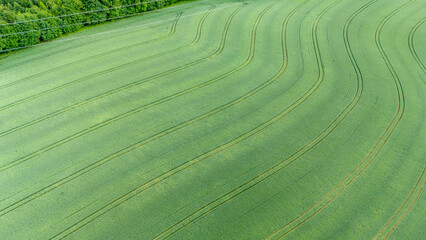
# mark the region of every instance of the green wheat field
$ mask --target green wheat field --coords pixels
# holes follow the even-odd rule
[[[0,58],[0,239],[332,239],[389,239],[416,240],[426,239],[426,197],[424,193],[426,160],[426,2],[419,0],[203,0],[186,2],[154,12],[98,26]]]

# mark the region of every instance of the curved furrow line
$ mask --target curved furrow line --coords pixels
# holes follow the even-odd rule
[[[88,99],[84,101],[70,106],[54,112],[45,116],[22,125],[6,131],[0,134],[0,136],[5,136],[11,133],[45,120],[71,110],[102,98],[116,93],[136,86],[143,83],[166,75],[171,74],[171,71],[167,74],[158,74],[154,77],[150,77],[143,80],[128,84],[118,88],[111,90],[107,92]],[[101,126],[109,124],[112,121],[117,121],[118,119],[109,119],[109,120],[88,128],[49,145],[40,149],[21,158],[15,160],[0,167],[0,172],[4,171],[10,168],[37,156],[48,151],[64,144],[74,139],[86,134],[88,132],[98,128]],[[123,116],[119,119],[124,118]],[[202,26],[203,24],[199,25]]]
[[[423,170],[415,185],[414,186],[414,187],[406,199],[403,203],[397,210],[395,213],[385,225],[373,239],[374,240],[378,239],[378,238],[386,229],[392,222],[399,213],[404,207],[405,205],[409,200],[417,188],[417,187],[421,181],[426,169],[426,166],[424,166]],[[422,191],[425,184],[426,180],[425,180],[418,193],[410,205],[411,206],[407,208],[406,212],[408,212],[411,207],[414,203]],[[387,235],[385,235],[384,239],[386,239],[396,227],[402,219],[406,214],[405,212],[400,218],[400,219],[392,228]]]
[[[318,78],[314,85],[306,93],[290,106],[272,118],[247,132],[233,139],[222,145],[215,148],[179,165],[164,173],[154,178],[125,194],[89,215],[52,238],[62,238],[67,236],[80,229],[94,220],[130,199],[158,184],[172,176],[196,164],[227,149],[236,145],[246,139],[262,131],[272,125],[302,104],[305,100],[313,94],[319,87],[318,83],[322,82],[322,78]],[[64,234],[64,232],[69,232],[68,234]]]
[[[175,126],[171,127],[129,146],[107,156],[77,171],[70,175],[59,180],[40,190],[0,210],[0,217],[17,208],[43,195],[64,184],[69,182],[78,177],[116,158],[143,146],[160,138],[169,134],[177,131],[182,128],[190,125],[213,114],[213,112],[219,112],[221,108],[217,108],[209,112]],[[234,17],[246,4],[243,4],[232,13],[228,19],[225,29],[222,36],[222,43],[225,44],[226,40],[227,32],[232,21]],[[70,142],[73,139],[69,139]],[[30,159],[24,159],[25,161]],[[4,171],[5,169],[0,170]]]
[[[183,13],[184,12],[179,12],[176,17],[171,26],[171,28],[168,34],[152,39],[125,46],[109,51],[94,55],[65,64],[45,71],[32,75],[4,85],[0,85],[0,90],[7,88],[26,81],[42,76],[49,73],[64,69],[73,65],[86,62],[97,58],[104,57],[117,52],[138,46],[140,46],[159,41],[160,40],[168,38],[174,35],[176,31],[177,22],[178,22]],[[84,43],[83,45],[88,43]]]
[[[279,239],[285,236],[313,217],[328,205],[348,187],[352,183],[357,179],[372,162],[379,153],[390,137],[402,118],[405,110],[405,99],[402,85],[398,76],[382,47],[380,38],[383,27],[388,20],[404,8],[416,0],[411,0],[398,8],[385,17],[380,23],[376,30],[375,42],[384,61],[393,78],[398,94],[398,103],[397,112],[379,139],[363,160],[337,185],[320,200],[316,204],[268,237],[268,239],[278,234],[282,234],[277,238]],[[311,214],[287,231],[283,232],[286,228],[309,213]],[[334,192],[341,186],[343,187],[338,192]],[[321,206],[316,211],[312,212],[317,206]],[[351,178],[351,177],[360,167],[361,169]],[[366,162],[371,155],[370,161]],[[319,205],[323,203],[323,205]]]
[[[212,201],[164,231],[154,239],[157,239],[168,232],[173,231],[163,238],[164,239],[169,237],[178,231],[208,214],[243,193],[274,175],[288,166],[292,163],[299,159],[305,154],[311,150],[330,135],[337,127],[352,111],[359,102],[362,95],[363,87],[363,80],[361,72],[355,59],[353,56],[349,42],[347,42],[346,47],[357,76],[357,87],[356,92],[352,100],[330,125],[326,129],[310,142],[290,156],[285,159],[266,171],[229,192]],[[347,38],[348,30],[350,24],[355,17],[366,8],[370,5],[369,4],[364,6],[355,13],[346,21],[344,33],[344,38]]]
[[[187,45],[173,49],[157,54],[143,58],[130,62],[123,64],[89,75],[55,87],[33,95],[19,100],[2,106],[0,108],[0,112],[10,108],[40,97],[66,88],[75,84],[97,77],[128,67],[147,61],[155,59],[173,53],[189,48],[193,46],[200,40],[201,36],[201,31],[205,21],[208,16],[215,8],[214,5],[210,10],[206,12],[199,22],[196,35],[193,41]],[[101,57],[99,55],[105,54],[107,55],[111,52],[107,52],[94,56],[97,58]],[[128,49],[130,47],[126,46],[116,50]],[[79,59],[77,62],[82,63]],[[136,81],[139,82],[146,79]]]
[[[414,36],[416,32],[419,28],[426,20],[426,18],[424,18],[418,22],[411,30],[409,34],[408,43],[408,44],[411,54],[423,72],[424,73],[426,74],[426,68],[425,66],[418,55],[414,46]],[[424,83],[425,83],[426,80],[422,78]]]

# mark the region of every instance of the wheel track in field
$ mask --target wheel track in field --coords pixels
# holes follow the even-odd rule
[[[277,121],[289,113],[285,111],[293,107],[292,112],[295,108],[302,103],[300,101],[297,106],[293,106],[296,102],[289,107],[273,118],[268,121],[263,123],[247,132],[222,145],[188,161],[184,163],[179,165],[168,171],[136,188],[91,214],[53,237],[53,238],[63,238],[67,236],[80,229],[97,218],[128,200],[152,187],[157,184],[168,178],[201,161],[222,151],[230,147],[234,146],[245,139],[263,130]],[[312,90],[316,86],[315,91],[320,85],[316,85],[318,81],[309,89]],[[302,96],[299,100],[307,96],[308,92]],[[68,231],[68,234],[63,234]],[[310,96],[314,92],[311,92]],[[149,186],[145,185],[152,184]],[[305,98],[302,102],[306,100]]]
[[[426,183],[426,181],[424,181],[421,187],[421,188],[415,198],[407,209],[404,213],[399,219],[397,223],[395,223],[395,224],[390,231],[384,238],[385,239],[389,238],[389,237],[392,233],[397,227],[401,222],[405,216],[406,216],[413,206],[418,199],[419,197],[422,193]]]
[[[405,99],[402,85],[397,74],[382,47],[380,39],[382,29],[386,22],[392,17],[404,8],[416,0],[411,0],[393,11],[382,20],[376,30],[375,37],[375,42],[380,54],[392,76],[398,92],[398,106],[396,114],[379,139],[367,155],[344,179],[313,206],[306,211],[266,238],[269,239],[278,235],[279,240],[296,229],[314,216],[327,206],[349,186],[353,182],[357,179],[360,175],[372,162],[386,143],[402,118],[405,110]],[[302,220],[293,227],[285,232],[283,232],[286,228],[297,221],[310,212],[313,212],[309,216]],[[327,201],[325,200],[345,182],[347,182],[338,192]],[[361,166],[362,168],[353,178],[347,181]],[[315,211],[312,211],[323,202],[325,202],[320,208]],[[364,164],[371,154],[372,155],[371,160]],[[373,154],[377,147],[378,147],[377,151]],[[378,0],[372,0],[375,2]],[[382,142],[380,146],[378,145]]]
[[[423,72],[425,74],[426,74],[426,70],[425,66],[418,55],[415,48],[414,43],[414,36],[416,32],[419,28],[426,20],[426,18],[424,18],[418,22],[411,30],[409,34],[408,43],[408,47],[409,45],[410,52],[413,57]],[[423,83],[426,83],[424,78],[423,79],[422,77]]]
[[[209,112],[173,127],[171,127],[163,131],[127,147],[107,156],[88,166],[75,172],[72,174],[28,196],[0,210],[0,217],[21,206],[62,185],[92,170],[120,156],[136,149],[144,145],[178,130],[194,123],[211,115],[211,113],[220,108],[217,108]],[[225,43],[228,29],[234,17],[246,4],[243,4],[232,13],[228,19],[227,23],[222,34],[222,42]],[[32,158],[36,156],[28,155],[28,156]],[[8,197],[1,200],[3,201],[10,197]],[[22,159],[26,161],[30,159]],[[7,169],[0,169],[3,171]],[[17,164],[21,163],[22,161],[18,163]]]
[[[287,158],[266,171],[247,182],[210,202],[173,225],[155,237],[154,239],[160,239],[158,238],[166,239],[182,229],[205,216],[226,203],[260,183],[282,170],[300,158],[329,136],[337,127],[352,111],[359,102],[363,91],[363,81],[362,74],[354,57],[348,40],[345,45],[357,76],[357,87],[356,92],[352,100],[331,124],[318,136],[310,142]],[[344,38],[348,39],[348,31],[350,24],[355,17],[366,8],[369,6],[363,6],[363,7],[356,12],[346,21],[343,36]],[[320,13],[318,21],[322,18]],[[326,8],[324,14],[329,10]],[[168,233],[169,234],[163,237],[162,236]],[[332,6],[339,2],[335,2]],[[298,155],[301,151],[302,153]],[[294,156],[295,158],[291,160]]]
[[[422,193],[426,183],[426,180],[425,180],[422,185],[420,189],[415,197],[407,209],[404,213],[394,225],[392,228],[384,238],[385,239],[389,238],[389,237],[401,222],[411,209]]]
[[[166,55],[184,50],[193,46],[198,43],[201,37],[201,31],[203,27],[204,22],[210,13],[214,10],[215,6],[213,6],[201,19],[197,27],[197,31],[194,40],[190,43],[184,46],[173,49],[157,54],[139,59],[104,70],[66,83],[33,95],[8,104],[4,105],[0,107],[0,112],[5,110],[29,101],[54,92],[61,90],[78,83],[83,82],[87,80],[120,70],[121,69],[128,67],[161,57]],[[67,67],[75,63],[81,63],[93,59],[106,56],[112,53],[121,51],[127,49],[131,48],[133,46],[126,46],[110,51],[92,56],[82,60],[78,60],[68,64],[46,71],[54,71],[62,69]],[[121,87],[134,84],[135,83],[129,83]],[[158,41],[158,39],[148,41],[151,42]],[[7,130],[5,133],[1,133],[0,137],[7,133]],[[135,82],[141,81],[145,83],[144,79]],[[38,120],[39,119],[29,122],[30,123]],[[59,110],[60,111],[66,109],[66,108]],[[50,116],[51,117],[49,113],[46,117]],[[87,101],[92,98],[90,98],[85,101]],[[151,77],[145,78],[150,79]],[[102,96],[103,94],[97,95]]]
[[[0,90],[10,87],[15,85],[44,75],[50,73],[67,68],[75,64],[83,63],[94,59],[107,56],[114,53],[134,47],[143,45],[155,42],[173,36],[176,31],[176,27],[179,20],[183,12],[178,12],[176,17],[172,24],[171,28],[168,34],[152,39],[125,46],[109,51],[94,55],[90,56],[86,58],[74,61],[42,72],[26,77],[10,83],[6,84],[0,86]],[[83,43],[76,46],[69,47],[73,49],[80,46],[87,45],[87,43]]]
[[[385,231],[399,213],[404,207],[407,203],[417,188],[419,184],[421,181],[426,169],[426,166],[424,166],[423,170],[414,187],[406,199],[403,203],[397,210],[395,213],[385,225],[373,239],[374,240],[378,239],[381,234]],[[383,239],[387,239],[393,231],[398,225],[408,212],[411,208],[412,206],[420,195],[423,189],[426,182],[426,180],[425,180],[419,190],[418,193],[412,201],[408,208],[395,224],[389,232],[385,236]]]

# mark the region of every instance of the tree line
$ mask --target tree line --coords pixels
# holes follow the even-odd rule
[[[78,30],[85,26],[119,18],[125,16],[154,10],[185,0],[0,0],[0,51],[28,46],[51,40]],[[77,14],[75,13],[90,12],[83,14]]]

